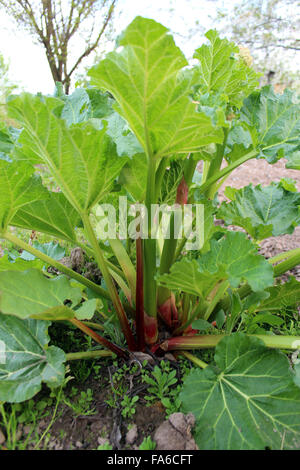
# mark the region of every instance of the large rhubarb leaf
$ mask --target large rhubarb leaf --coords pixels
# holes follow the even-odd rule
[[[74,311],[63,303],[68,303],[69,307],[78,305],[82,296],[80,288],[72,287],[66,276],[61,276],[51,279],[46,278],[39,270],[32,269],[25,271],[4,271],[0,272],[0,311],[5,314],[14,315],[23,319],[29,318],[52,319],[61,319],[74,317]]]
[[[40,391],[43,381],[52,388],[59,386],[63,381],[65,372],[64,363],[66,358],[64,352],[60,349],[54,346],[48,347],[49,338],[48,333],[49,322],[37,320],[24,320],[11,316],[4,315],[0,313],[0,341],[4,343],[5,347],[4,356],[5,360],[0,362],[0,401],[7,402],[21,402],[31,398]]]
[[[225,220],[226,224],[235,225],[242,227],[256,240],[261,240],[267,237],[293,233],[295,226],[299,225],[300,221],[300,193],[285,190],[280,182],[265,187],[257,186],[253,187],[252,184],[231,193],[235,199],[229,203],[223,202],[217,214],[217,218]]]
[[[184,258],[172,266],[169,274],[165,274],[157,278],[159,284],[172,290],[179,290],[204,297],[209,293],[213,286],[222,281],[229,280],[231,287],[236,288],[243,281],[247,281],[251,287],[253,291],[261,291],[273,284],[273,269],[263,256],[257,254],[257,249],[247,238],[243,232],[232,232],[228,231],[224,237],[219,240],[211,239],[211,249],[197,260],[189,260]]]
[[[225,102],[235,106],[240,107],[243,101],[258,85],[257,74],[250,68],[239,54],[239,49],[234,43],[224,39],[220,39],[216,30],[210,30],[205,35],[210,42],[209,46],[205,44],[195,51],[194,58],[198,59],[199,63],[199,86],[202,95],[216,93],[219,97],[220,103],[223,97]]]
[[[30,230],[34,230],[51,235],[55,237],[73,242],[76,242],[75,228],[79,226],[81,222],[79,214],[64,196],[62,193],[49,192],[47,200],[36,201],[19,209],[9,224]]]
[[[236,450],[243,449],[296,449],[300,447],[300,389],[294,384],[287,357],[279,351],[265,347],[262,341],[253,337],[248,337],[241,333],[236,333],[222,339],[216,347],[215,356],[216,366],[208,366],[205,370],[193,369],[185,381],[180,396],[184,412],[192,412],[196,418],[196,424],[195,439],[200,449]]]
[[[123,46],[121,51],[108,54],[105,59],[89,71],[92,83],[98,87],[109,91],[117,101],[116,109],[125,119],[143,147],[145,152],[159,157],[175,153],[184,154],[191,151],[195,151],[212,142],[222,142],[222,132],[212,126],[210,118],[203,113],[196,112],[196,107],[189,98],[190,90],[193,74],[181,71],[187,65],[187,61],[169,33],[168,29],[152,20],[140,17],[136,17],[123,34],[119,41],[119,45]]]
[[[241,119],[248,127],[252,136],[253,146],[259,150],[261,156],[266,158],[271,164],[282,157],[293,160],[295,152],[299,153],[300,112],[299,99],[296,93],[290,90],[286,89],[283,94],[275,94],[271,86],[266,86],[259,91],[255,92],[246,99],[241,110]]]
[[[89,210],[109,192],[122,167],[126,163],[126,159],[118,156],[115,144],[107,134],[104,125],[100,130],[95,128],[90,121],[68,127],[65,121],[57,116],[60,100],[49,98],[42,99],[25,93],[9,102],[9,111],[11,116],[20,122],[24,129],[20,136],[18,142],[21,147],[20,153],[37,163],[42,163],[47,165],[55,180],[72,206],[80,212]]]
[[[11,162],[0,159],[0,192],[1,196],[0,213],[0,232],[6,230],[7,226],[18,210],[31,202],[33,202],[47,197],[47,192],[43,187],[40,178],[34,175],[34,167],[23,162]]]

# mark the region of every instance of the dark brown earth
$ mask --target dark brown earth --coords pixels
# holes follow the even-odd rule
[[[103,373],[96,379],[92,376],[79,386],[75,384],[78,388],[78,393],[89,388],[93,390],[93,400],[89,405],[89,409],[93,410],[93,414],[88,416],[81,415],[75,416],[73,410],[64,404],[59,406],[56,418],[46,437],[39,445],[38,449],[57,450],[96,450],[99,445],[110,444],[115,450],[137,450],[145,437],[149,437],[157,443],[156,450],[168,449],[187,450],[198,449],[191,433],[195,422],[192,415],[185,416],[181,413],[173,413],[167,421],[161,401],[154,402],[150,407],[144,398],[148,385],[141,383],[139,371],[133,375],[124,375],[122,381],[126,388],[130,390],[131,396],[139,394],[139,402],[136,406],[136,413],[131,419],[123,418],[120,403],[123,397],[118,399],[115,407],[109,406],[106,402],[113,393],[111,377],[119,366],[102,367]],[[49,425],[54,406],[52,406],[51,414],[37,423],[37,432],[40,438]],[[19,441],[24,442],[28,434],[32,432],[32,426],[19,424],[17,432]],[[29,440],[26,448],[30,450],[36,449],[36,441]],[[5,449],[5,431],[0,429],[2,438],[2,443]],[[147,368],[153,369],[154,363],[151,366],[149,361]],[[154,361],[158,364],[160,360],[158,358]],[[66,391],[68,397],[68,385]]]

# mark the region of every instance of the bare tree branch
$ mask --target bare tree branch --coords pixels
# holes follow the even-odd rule
[[[65,92],[69,92],[71,76],[86,57],[90,55],[98,46],[108,26],[112,21],[117,0],[67,0],[63,2],[59,0],[0,0],[0,6],[11,16],[16,20],[19,25],[30,31],[33,36],[43,45],[54,82],[60,81],[64,86]],[[73,65],[68,73],[68,61],[70,61],[70,55],[69,51],[74,50],[74,41],[77,37],[77,42],[84,42],[84,46],[80,48]],[[99,18],[102,18],[102,22],[99,26]]]
[[[87,56],[94,50],[95,50],[98,45],[103,34],[108,24],[111,19],[113,12],[115,6],[116,0],[113,0],[107,16],[103,25],[103,26],[94,43],[88,47],[86,49],[77,60],[68,75],[68,77],[72,77],[71,76],[74,72],[83,59]]]

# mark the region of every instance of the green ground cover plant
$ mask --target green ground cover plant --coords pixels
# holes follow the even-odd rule
[[[137,17],[119,38],[118,47],[89,71],[90,86],[85,89],[77,88],[72,95],[64,95],[58,85],[55,97],[24,93],[10,98],[7,112],[15,127],[0,126],[0,238],[15,247],[14,256],[8,252],[0,260],[0,358],[0,402],[17,403],[29,400],[40,391],[43,383],[54,389],[61,387],[65,378],[65,362],[114,356],[127,361],[138,352],[149,352],[160,357],[170,351],[182,354],[196,365],[185,379],[175,406],[196,416],[195,439],[200,449],[263,449],[300,448],[300,404],[299,371],[291,366],[287,353],[298,350],[300,343],[296,328],[275,330],[300,305],[300,283],[293,277],[283,284],[279,277],[300,263],[300,248],[266,259],[258,253],[260,242],[266,238],[291,233],[300,222],[300,196],[293,181],[285,178],[266,187],[250,185],[239,190],[228,187],[225,192],[230,202],[218,203],[217,192],[230,173],[250,159],[264,159],[272,164],[282,158],[286,158],[286,167],[300,170],[300,111],[298,95],[288,90],[276,95],[270,86],[259,88],[258,76],[241,55],[236,45],[211,30],[206,35],[208,41],[195,51],[193,65],[189,64],[165,27],[153,20]],[[119,197],[147,208],[147,236],[141,231],[142,217],[136,224],[138,237],[123,239],[121,221],[117,225],[117,237],[100,238],[99,227],[104,219],[99,213],[100,204],[111,204],[119,215]],[[80,247],[88,257],[96,262],[101,274],[101,283],[95,282],[62,262],[66,250],[56,243],[28,243],[15,234],[20,229],[42,233],[71,247]],[[151,209],[154,204],[193,208],[193,222],[185,236],[177,238],[175,212],[171,212],[167,225],[170,236],[166,239],[158,229],[156,239],[150,236],[161,220],[151,218]],[[48,329],[54,322],[64,331],[78,329],[97,343],[98,349],[70,352],[51,344]],[[174,373],[157,369],[144,377],[159,398],[167,400],[169,387],[177,382]],[[207,364],[194,351],[215,348],[214,360]],[[129,397],[123,408],[126,415],[134,415],[135,397]],[[196,249],[187,249],[192,233],[201,240]],[[203,164],[202,175],[196,170],[200,160]],[[229,230],[226,225],[235,225],[238,231]],[[226,226],[215,224],[215,220],[223,220]]]

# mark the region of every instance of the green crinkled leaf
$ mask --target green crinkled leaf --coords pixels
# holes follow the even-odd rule
[[[261,240],[267,237],[293,233],[294,229],[300,222],[300,193],[297,193],[285,190],[281,183],[273,183],[269,186],[263,187],[260,185],[253,187],[251,184],[234,192],[234,200],[229,203],[223,202],[217,213],[217,218],[225,220],[226,224],[242,227],[256,240]]]
[[[33,247],[40,251],[44,254],[50,257],[55,260],[61,260],[65,255],[65,248],[60,246],[59,244],[52,242],[41,244],[39,242],[35,241],[34,240]],[[24,253],[23,251],[22,256]]]
[[[42,381],[51,387],[55,387],[60,386],[64,378],[65,371],[64,364],[66,358],[64,352],[60,349],[54,346],[47,347],[49,340],[48,332],[49,322],[29,319],[24,320],[11,316],[4,315],[0,313],[0,339],[5,345],[5,363],[0,363],[0,401],[9,402],[21,402],[30,399],[41,390]]]
[[[243,304],[243,308],[240,310],[246,311],[249,313],[254,313],[256,310],[256,306],[261,302],[267,298],[269,297],[269,293],[265,290],[265,291],[258,292],[254,292],[247,296]]]
[[[169,274],[164,274],[157,277],[158,284],[171,290],[176,291],[180,291],[205,298],[213,288],[217,282],[214,276],[206,272],[204,273],[200,271],[198,262],[194,259],[191,260],[184,258],[183,259],[173,264]]]
[[[194,199],[197,204],[203,204],[203,227],[199,230],[202,230],[203,240],[203,244],[201,248],[201,252],[202,254],[210,250],[210,242],[215,233],[223,231],[222,227],[214,225],[214,216],[216,212],[216,208],[214,205],[213,201],[208,200],[205,198],[203,198],[203,194],[199,194],[199,193],[196,187],[194,194]]]
[[[242,281],[247,281],[251,287],[253,291],[261,291],[273,284],[273,269],[263,256],[257,254],[257,249],[247,237],[241,232],[232,232],[228,231],[224,237],[219,240],[211,239],[211,249],[197,260],[193,259],[191,260],[184,258],[172,266],[169,274],[165,274],[157,278],[159,284],[172,290],[178,290],[192,294],[206,297],[215,285],[220,281],[229,280],[231,287],[237,288]]]
[[[47,165],[56,182],[73,207],[79,212],[88,210],[97,203],[108,193],[126,160],[118,156],[115,145],[107,134],[104,126],[101,130],[96,129],[90,121],[68,127],[65,121],[57,117],[55,112],[59,106],[60,100],[52,98],[41,99],[26,93],[9,102],[9,109],[10,115],[21,123],[23,130],[18,141],[23,155],[35,162]]]
[[[112,105],[113,105],[114,101],[108,94],[92,88],[82,89],[84,88],[78,88],[70,95],[60,94],[59,98],[63,100],[65,104],[61,112],[61,116],[67,123],[69,125],[75,124],[86,121],[90,119],[99,119],[106,118],[114,112]]]
[[[280,183],[280,184],[286,191],[297,192],[297,189],[296,184],[297,184],[296,180],[293,179],[288,177],[284,177],[286,178],[281,178]]]
[[[183,175],[183,170],[184,164],[182,160],[174,160],[170,162],[170,165],[164,172],[160,189],[160,192],[158,200],[159,204],[164,204],[171,205],[175,203],[177,193],[177,189],[182,179]]]
[[[203,44],[200,48],[195,51],[194,58],[198,59],[200,72],[200,83],[203,90],[208,91],[218,91],[225,88],[232,73],[232,70],[235,64],[234,54],[238,53],[239,51],[238,47],[232,42],[231,42],[226,39],[220,39],[216,30],[209,30],[205,35],[207,39],[209,39],[210,43],[209,45]]]
[[[124,166],[121,172],[118,182],[123,186],[124,186],[128,193],[132,196],[135,201],[142,202],[144,201],[146,193],[147,177],[147,159],[145,154],[137,154]]]
[[[90,101],[88,93],[84,89],[78,88],[70,95],[65,95],[63,98],[65,102],[65,106],[62,110],[61,117],[66,121],[68,125],[80,123],[86,121],[89,117],[89,111]]]
[[[285,89],[283,94],[275,94],[271,86],[266,86],[259,91],[255,92],[246,99],[241,110],[241,119],[248,127],[252,136],[253,145],[260,150],[260,156],[264,157],[271,163],[273,163],[283,156],[292,161],[295,153],[299,154],[300,111],[299,100],[295,92]]]
[[[207,271],[220,277],[227,276],[232,287],[237,287],[243,279],[248,282],[253,291],[261,291],[273,284],[273,267],[267,262],[263,256],[257,254],[257,249],[243,232],[234,232],[228,231],[224,237],[219,240],[211,240],[211,250],[200,258],[199,265],[203,272]]]
[[[42,373],[42,381],[46,383],[50,388],[55,388],[60,385],[64,377],[65,371],[65,367],[64,369],[63,363],[66,359],[64,351],[59,348],[54,346],[50,346],[46,351],[46,357],[47,363]]]
[[[17,271],[25,271],[29,269],[39,269],[41,270],[43,268],[44,264],[41,260],[36,259],[32,260],[25,260],[20,257],[19,257],[14,260],[10,260],[8,255],[4,255],[4,256],[0,258],[0,272],[4,271],[8,271],[12,270]]]
[[[229,123],[226,118],[227,101],[224,95],[218,92],[214,93],[201,93],[201,89],[194,94],[194,98],[197,103],[199,103],[198,107],[198,111],[202,112],[211,118],[213,124],[219,127],[229,127]]]
[[[44,310],[38,313],[33,313],[30,317],[30,318],[39,320],[56,321],[68,320],[72,319],[76,317],[75,312],[75,311],[65,305],[61,305],[53,307],[52,307],[46,310]]]
[[[23,319],[35,317],[43,318],[43,314],[47,315],[48,310],[54,307],[62,306],[66,308],[63,302],[68,301],[72,306],[76,306],[80,302],[82,294],[79,288],[71,287],[70,283],[65,276],[61,276],[51,279],[46,278],[42,273],[34,269],[23,271],[10,271],[0,272],[0,311],[5,314],[15,315]],[[61,310],[60,312],[60,320],[61,318]]]
[[[278,326],[282,325],[286,321],[278,316],[267,313],[256,314],[252,319],[251,317],[251,327],[256,324],[266,324],[272,326]],[[249,325],[246,330],[250,332]]]
[[[216,30],[210,30],[205,35],[210,41],[209,45],[205,44],[195,51],[194,58],[198,59],[199,63],[199,83],[201,94],[209,93],[210,94],[218,94],[220,102],[225,96],[225,101],[234,106],[241,107],[243,100],[258,86],[258,75],[245,63],[243,59],[238,57],[239,49],[234,43],[224,39],[220,39]]]
[[[94,118],[101,119],[108,116],[113,113],[113,106],[114,100],[110,97],[108,93],[103,93],[102,91],[92,88],[88,88],[85,90],[89,97],[90,103],[90,118]]]
[[[11,221],[11,225],[30,230],[34,230],[51,235],[55,237],[73,242],[76,241],[75,228],[81,224],[81,220],[79,214],[64,196],[62,193],[49,192],[47,200],[36,201],[19,209]]]
[[[300,283],[293,277],[291,277],[288,282],[267,289],[266,291],[270,295],[259,304],[256,309],[256,310],[260,312],[265,311],[275,311],[279,312],[284,309],[288,307],[296,307],[300,305]]]
[[[63,258],[65,255],[65,248],[61,247],[59,244],[52,242],[41,244],[37,241],[33,241],[33,247],[38,250],[42,253],[49,257],[50,257],[55,260],[59,260]],[[21,259],[28,261],[32,261],[36,259],[34,255],[30,253],[25,250],[23,250],[20,256]]]
[[[34,167],[23,162],[9,162],[0,159],[0,192],[1,196],[0,213],[0,230],[6,231],[5,230],[18,210],[30,203],[47,197],[47,192],[42,186],[40,177],[34,176]]]
[[[300,388],[300,362],[299,359],[297,359],[299,362],[298,361],[296,365],[295,363],[294,369],[295,373],[294,380],[295,384]]]
[[[96,309],[104,307],[100,299],[98,299],[94,298],[86,301],[75,311],[75,315],[77,319],[82,320],[88,320],[92,319],[96,310]]]
[[[210,118],[203,113],[198,113],[195,106],[189,98],[190,89],[193,78],[193,73],[182,72],[183,68],[187,65],[187,61],[166,28],[153,20],[136,17],[123,34],[118,44],[123,47],[121,52],[113,52],[107,55],[105,59],[89,71],[92,83],[98,87],[109,91],[117,101],[116,109],[122,117],[126,119],[131,129],[143,147],[145,152],[159,156],[174,154],[185,154],[191,151],[195,151],[212,142],[222,142],[222,131],[215,129],[212,124]]]
[[[3,125],[3,128],[1,123],[0,126],[0,153],[7,154],[9,154],[11,150],[13,147],[13,142],[11,136],[10,137],[9,132]]]
[[[135,136],[130,130],[126,122],[118,113],[114,112],[109,116],[104,119],[108,122],[107,130],[107,134],[112,138],[115,143],[117,147],[117,151],[120,156],[127,156],[131,158],[135,155],[143,153],[143,149]]]
[[[63,98],[65,105],[62,111],[61,116],[69,125],[76,124],[87,121],[90,119],[96,129],[102,129],[103,125],[102,120],[104,117],[107,122],[107,133],[112,139],[116,145],[119,156],[127,156],[131,158],[135,154],[143,152],[143,149],[135,136],[130,130],[126,121],[117,113],[113,109],[112,105],[114,101],[99,90],[91,89],[84,90],[78,88],[70,95],[65,95]]]
[[[199,320],[195,320],[192,324],[192,328],[196,330],[202,331],[206,331],[213,328],[213,327],[211,323],[207,321],[202,319],[197,319]]]
[[[300,149],[299,151],[295,151],[292,155],[289,155],[287,165],[286,163],[286,168],[300,170]]]
[[[239,159],[246,154],[253,150],[253,144],[250,132],[240,121],[234,123],[229,131],[226,143],[225,154],[225,159],[230,163],[232,163]]]
[[[203,370],[193,369],[185,381],[180,396],[184,412],[192,412],[196,418],[195,439],[200,449],[205,450],[216,449],[220,450],[261,449],[269,448],[274,450],[296,448],[300,447],[300,389],[294,384],[287,357],[279,351],[265,347],[262,341],[253,337],[248,337],[241,333],[236,333],[221,340],[216,348],[215,356],[216,367],[210,366]]]

